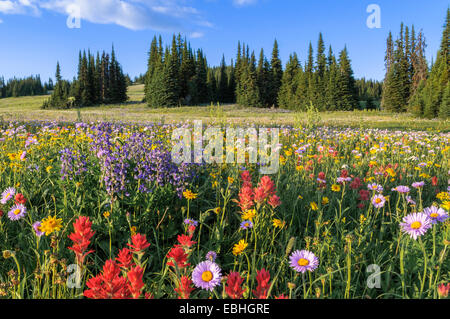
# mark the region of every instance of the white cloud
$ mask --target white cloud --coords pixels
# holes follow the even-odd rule
[[[198,26],[203,27],[212,27],[211,23],[207,21],[197,9],[189,6],[183,5],[184,0],[0,0],[0,13],[9,14],[38,14],[44,10],[55,12],[69,16],[74,12],[79,12],[79,18],[93,23],[104,24],[115,24],[133,30],[138,30],[151,29],[159,31],[184,32],[198,32]]]
[[[253,4],[257,2],[257,0],[233,0],[233,3],[238,6],[244,6]]]
[[[194,39],[196,38],[200,38],[204,36],[204,33],[202,32],[192,32],[189,36],[189,37]]]

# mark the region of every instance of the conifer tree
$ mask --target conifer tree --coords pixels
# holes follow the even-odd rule
[[[340,52],[339,59],[339,68],[337,85],[339,101],[338,104],[338,109],[343,110],[353,110],[357,108],[357,96],[354,77],[353,76],[353,72],[347,50],[346,48]]]
[[[278,98],[278,105],[282,108],[293,110],[300,109],[300,102],[296,94],[297,89],[298,85],[298,73],[302,72],[302,70],[296,53],[292,54],[294,55],[290,55],[289,60],[286,65],[286,68],[283,74],[282,83],[279,93]]]
[[[271,86],[271,91],[269,103],[270,105],[277,106],[278,93],[281,86],[281,82],[283,73],[281,59],[280,61],[279,54],[278,43],[276,39],[274,42],[271,61],[270,65],[271,73],[271,80],[270,78]]]

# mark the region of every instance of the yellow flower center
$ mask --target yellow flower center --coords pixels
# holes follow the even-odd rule
[[[416,221],[412,223],[411,226],[412,229],[419,229],[421,226],[422,224],[420,223],[422,222]]]
[[[213,278],[213,275],[211,271],[204,271],[202,274],[202,280],[206,282],[210,282]]]
[[[13,213],[16,215],[20,214],[21,210],[20,209],[16,209],[16,211],[15,209]]]
[[[309,260],[302,258],[301,257],[298,261],[298,265],[301,266],[305,266],[309,265]]]
[[[436,213],[432,213],[431,212],[430,217],[435,218],[437,218],[439,215]]]
[[[381,203],[381,199],[379,198],[378,197],[375,201],[377,204]]]

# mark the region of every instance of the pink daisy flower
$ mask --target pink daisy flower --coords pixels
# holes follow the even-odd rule
[[[431,220],[426,213],[413,213],[408,215],[403,218],[403,223],[399,223],[403,232],[408,233],[415,241],[420,236],[424,235],[427,231],[432,225]]]

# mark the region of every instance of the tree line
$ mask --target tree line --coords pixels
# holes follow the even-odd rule
[[[0,98],[15,97],[27,96],[42,95],[48,94],[48,91],[53,90],[53,83],[52,79],[51,79],[43,84],[41,80],[39,75],[33,76],[34,75],[24,78],[15,78],[9,79],[6,83],[3,77],[0,77]]]
[[[149,53],[147,72],[134,80],[145,83],[145,100],[150,107],[169,107],[216,102],[225,103],[237,103],[244,106],[261,107],[278,107],[295,110],[304,110],[312,104],[321,110],[351,110],[360,108],[359,101],[363,101],[362,107],[376,108],[376,102],[381,96],[381,83],[370,80],[355,81],[347,49],[343,49],[336,58],[330,45],[327,56],[325,52],[325,46],[322,35],[320,34],[315,58],[311,42],[307,60],[302,66],[296,53],[291,55],[284,71],[279,56],[278,44],[276,40],[269,60],[261,48],[258,59],[248,46],[238,41],[236,59],[227,65],[224,56],[219,67],[209,67],[204,52],[200,49],[194,51],[189,43],[179,35],[173,35],[171,45],[164,47],[161,36],[153,38]]]
[[[416,34],[414,26],[410,28],[401,24],[399,36],[394,42],[391,31],[388,36],[385,60],[386,76],[383,84],[382,107],[387,110],[395,112],[409,112],[421,117],[432,118],[438,117],[446,118],[450,117],[450,100],[449,69],[450,65],[449,46],[450,22],[450,9],[448,9],[440,47],[436,59],[429,68],[425,55],[426,42],[422,30]]]
[[[124,74],[121,66],[116,57],[114,47],[110,54],[104,52],[100,55],[98,51],[95,57],[90,51],[79,52],[79,59],[77,77],[71,82],[62,79],[59,61],[57,64],[55,77],[56,81],[53,92],[49,99],[44,102],[42,108],[60,108],[81,107],[107,103],[121,103],[127,101],[127,86],[131,80]]]

